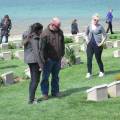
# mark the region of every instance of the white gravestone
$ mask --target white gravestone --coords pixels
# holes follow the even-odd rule
[[[103,85],[97,86],[87,90],[87,100],[96,101],[98,101],[107,100],[108,98],[107,85],[105,84]]]
[[[24,58],[24,50],[19,50],[15,52],[15,57],[21,60],[25,59]]]
[[[116,97],[120,96],[120,81],[116,81],[108,85],[108,93],[110,97]]]
[[[120,47],[120,40],[118,40],[114,42],[114,47]]]
[[[113,55],[115,58],[120,57],[120,50],[117,50],[113,52]]]
[[[11,60],[12,56],[11,55],[13,54],[9,51],[7,52],[2,52],[1,55],[4,60]]]
[[[3,79],[3,83],[6,85],[13,84],[14,82],[14,76],[12,71],[5,73],[1,75],[2,79]]]

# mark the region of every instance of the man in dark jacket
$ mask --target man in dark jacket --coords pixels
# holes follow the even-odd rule
[[[51,84],[51,94],[52,96],[56,96],[56,97],[60,95],[59,92],[59,74],[61,67],[61,60],[64,55],[64,36],[62,30],[60,28],[60,20],[57,18],[53,18],[53,19],[46,29],[43,31],[42,36],[42,46],[44,50],[43,56],[44,54],[45,63],[43,67],[43,72],[41,84],[41,89],[43,96],[43,97],[46,101],[48,99],[49,85],[49,81],[48,81],[50,74],[52,75]]]
[[[3,42],[7,43],[8,42],[8,38],[12,25],[11,20],[8,15],[5,15],[3,19],[2,19],[0,24],[1,32],[0,45],[2,42],[3,37],[5,37],[5,41]]]

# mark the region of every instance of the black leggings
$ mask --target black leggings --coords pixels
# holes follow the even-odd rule
[[[90,73],[91,75],[92,71],[92,63],[93,55],[95,52],[95,57],[98,64],[99,68],[101,72],[104,72],[103,61],[102,63],[101,57],[103,49],[103,47],[98,47],[97,45],[90,43],[87,45],[87,63],[88,73]]]
[[[113,33],[112,28],[112,22],[108,22],[107,25],[108,23],[108,27],[106,32],[108,33],[110,29],[111,35]]]
[[[36,63],[30,63],[28,64],[30,69],[31,79],[29,86],[29,101],[32,101],[30,102],[34,101],[35,95],[36,90],[39,82],[40,80],[40,76],[41,72],[39,70],[39,65]]]

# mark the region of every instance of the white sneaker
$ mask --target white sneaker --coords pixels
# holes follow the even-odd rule
[[[103,77],[104,75],[103,71],[102,73],[101,71],[99,74],[99,77]]]
[[[89,74],[88,72],[86,75],[86,79],[87,77],[89,79],[91,76],[90,72]]]

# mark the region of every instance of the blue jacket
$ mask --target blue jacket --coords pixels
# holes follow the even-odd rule
[[[106,18],[107,23],[108,22],[112,22],[113,16],[111,12],[108,12]]]

